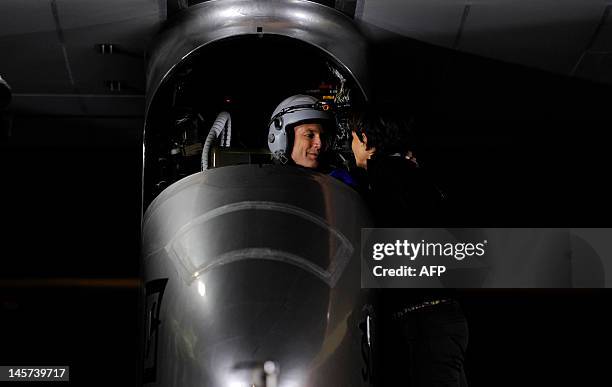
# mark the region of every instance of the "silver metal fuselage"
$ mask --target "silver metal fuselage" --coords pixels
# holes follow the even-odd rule
[[[365,294],[360,291],[360,228],[368,225],[368,215],[357,192],[331,177],[296,167],[242,165],[219,168],[195,174],[172,185],[156,198],[145,214],[143,222],[143,251],[146,282],[165,281],[161,293],[149,292],[147,299],[149,313],[148,328],[156,333],[148,339],[145,357],[156,367],[152,385],[167,386],[244,386],[261,385],[253,380],[253,372],[266,361],[273,361],[280,369],[279,386],[365,386],[361,371],[365,366],[361,348],[364,337],[358,326],[364,316]]]

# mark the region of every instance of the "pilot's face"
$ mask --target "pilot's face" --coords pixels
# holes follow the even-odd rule
[[[306,123],[295,127],[294,145],[291,153],[291,157],[296,164],[308,168],[317,168],[319,164],[319,160],[318,159],[323,145],[323,127],[317,123]]]

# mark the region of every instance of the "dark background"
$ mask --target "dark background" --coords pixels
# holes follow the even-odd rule
[[[0,364],[12,365],[71,365],[72,385],[134,385],[138,376],[138,343],[139,245],[143,117],[44,116],[8,110],[2,113],[4,123],[0,149],[2,240],[0,295]],[[608,226],[610,189],[605,183],[609,174],[608,145],[610,87],[442,50],[404,40],[383,42],[373,49],[372,64],[377,100],[409,107],[419,118],[421,138],[420,152],[422,163],[447,192],[452,203],[450,223],[456,226],[581,227]],[[466,371],[471,386],[579,384],[600,385],[607,380],[606,350],[612,345],[608,308],[612,296],[608,290],[471,290],[456,293],[471,326]]]

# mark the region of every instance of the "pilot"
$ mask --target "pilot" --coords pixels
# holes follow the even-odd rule
[[[268,146],[275,160],[282,164],[292,164],[311,169],[318,169],[322,167],[321,157],[328,144],[327,138],[333,127],[333,115],[325,109],[326,105],[320,103],[315,97],[299,94],[287,98],[280,103],[273,112],[269,125]]]

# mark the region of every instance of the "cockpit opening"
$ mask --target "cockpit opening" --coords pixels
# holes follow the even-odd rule
[[[347,141],[351,138],[348,120],[351,111],[364,104],[366,98],[350,71],[334,57],[317,47],[296,39],[278,35],[261,34],[236,36],[207,44],[194,51],[173,67],[153,97],[146,120],[144,174],[144,209],[164,189],[175,182],[204,168],[217,168],[228,165],[273,163],[267,143],[268,127],[273,109],[286,97],[297,94],[312,95],[336,114],[336,126],[331,145],[331,153],[340,154],[351,151]]]

